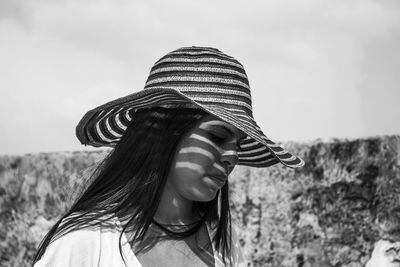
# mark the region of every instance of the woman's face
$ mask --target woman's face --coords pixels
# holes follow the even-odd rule
[[[177,150],[167,182],[166,189],[171,190],[181,198],[193,201],[210,201],[215,197],[218,191],[227,181],[229,175],[238,161],[237,150],[237,143],[239,139],[243,138],[243,134],[234,127],[210,115],[207,115],[199,121],[197,125],[191,130],[186,135],[177,147]]]

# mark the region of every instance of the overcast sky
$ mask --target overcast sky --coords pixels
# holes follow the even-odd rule
[[[0,154],[14,154],[85,149],[75,137],[75,126],[86,111],[113,99],[141,90],[153,63],[165,54],[180,47],[194,45],[215,47],[237,59],[245,66],[251,85],[255,118],[267,136],[276,141],[310,141],[319,138],[326,140],[333,138],[353,138],[400,133],[400,1],[368,0],[272,0],[249,1],[215,0],[192,1],[184,0],[167,1],[65,0],[0,0]]]

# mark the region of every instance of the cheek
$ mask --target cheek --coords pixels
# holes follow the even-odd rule
[[[206,147],[201,147],[197,145],[193,145],[191,146],[183,147],[178,153],[176,157],[175,162],[178,168],[186,164],[191,167],[195,171],[200,172],[205,171],[215,163],[216,157],[216,152]],[[192,164],[192,166],[189,165]]]
[[[181,181],[190,180],[194,180],[204,175],[206,173],[205,172],[204,168],[200,165],[190,162],[177,162],[175,165],[173,172],[173,176],[174,176]]]
[[[187,161],[181,162],[177,161],[170,177],[170,182],[177,192],[186,199],[193,201],[208,201],[212,200],[215,196],[217,192],[217,188],[208,180],[206,172],[203,166]]]
[[[201,180],[206,174],[208,168],[207,168],[206,164],[202,164],[201,160],[197,159],[195,160],[178,160],[175,164],[171,174],[172,174],[171,178],[175,181],[174,182],[177,187],[193,187],[198,185],[201,181]]]
[[[184,143],[178,151],[175,158],[170,175],[170,181],[169,181],[178,192],[184,197],[191,200],[200,201],[208,201],[213,199],[217,191],[214,184],[209,181],[207,177],[210,173],[214,173],[219,170],[215,170],[216,153],[215,149],[213,149],[196,140],[190,139],[190,141]]]

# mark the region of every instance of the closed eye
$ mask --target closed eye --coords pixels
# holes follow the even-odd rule
[[[226,139],[226,137],[224,136],[220,136],[213,133],[210,133],[211,138],[215,141],[219,143],[221,143],[225,141]]]

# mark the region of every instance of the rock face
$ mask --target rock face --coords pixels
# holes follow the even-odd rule
[[[305,167],[294,170],[277,165],[264,169],[257,169],[238,166],[230,176],[230,186],[234,221],[240,227],[239,236],[245,254],[252,262],[254,266],[296,266],[300,267],[317,266],[364,266],[369,258],[375,242],[380,239],[400,240],[400,136],[385,136],[353,141],[337,140],[329,142],[316,141],[308,144],[289,143],[284,144],[287,149],[302,157],[306,163]],[[105,156],[108,151],[92,152],[41,153],[33,155],[0,157],[0,266],[29,266],[37,246],[48,230],[60,215],[68,208],[88,173],[85,169],[92,167]]]

